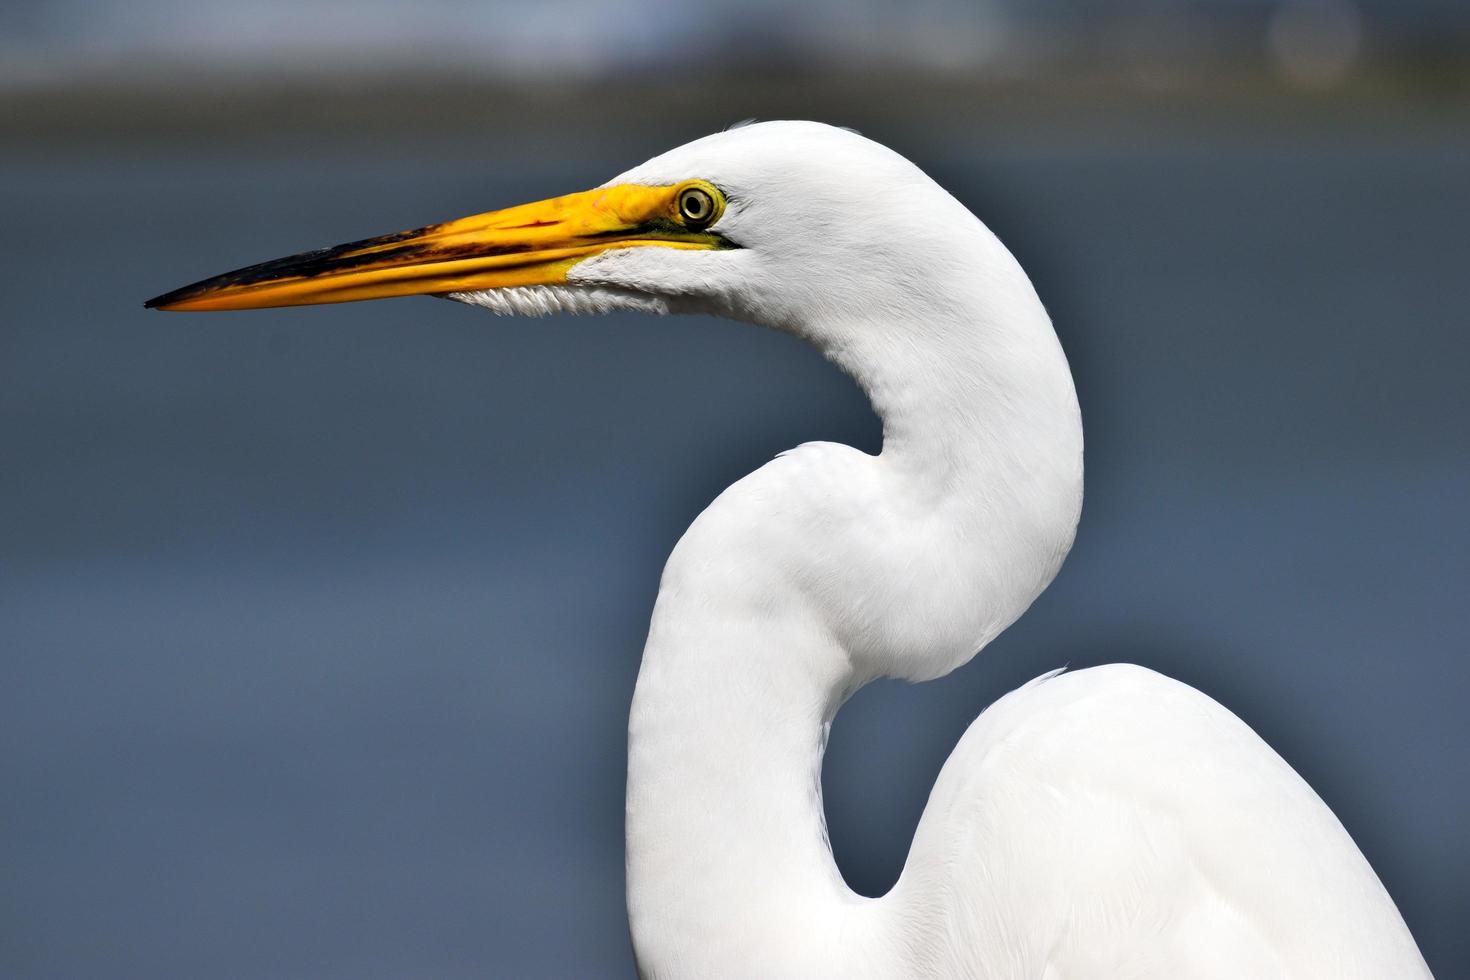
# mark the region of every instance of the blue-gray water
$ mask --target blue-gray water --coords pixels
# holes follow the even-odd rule
[[[876,450],[877,425],[853,387],[812,352],[777,334],[703,318],[510,321],[431,299],[205,317],[144,312],[142,298],[254,260],[591,185],[689,134],[558,156],[483,141],[389,140],[345,150],[87,146],[1,158],[0,340],[0,976],[20,978],[328,978],[629,975],[620,849],[624,721],[661,560],[689,520],[720,488],[787,446],[824,437]],[[1418,128],[1117,137],[987,138],[902,146],[995,227],[1033,273],[1075,366],[1089,438],[1089,500],[1074,554],[1052,590],[976,662],[939,683],[869,688],[837,719],[826,776],[832,839],[854,887],[876,894],[895,878],[929,784],[970,717],[1007,689],[1050,667],[1132,659],[1199,686],[1254,725],[1331,804],[1380,873],[1440,978],[1470,975],[1470,713],[1470,542],[1464,512],[1470,489],[1470,241],[1465,129],[1430,123]]]

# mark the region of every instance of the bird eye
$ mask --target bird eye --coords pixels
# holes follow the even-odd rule
[[[696,186],[683,189],[678,196],[678,207],[680,215],[686,223],[693,226],[702,227],[712,223],[716,216],[716,202],[710,191]]]

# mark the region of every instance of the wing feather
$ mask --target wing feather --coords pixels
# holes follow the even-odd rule
[[[905,920],[928,935],[914,944],[925,960],[914,965],[923,975],[1070,980],[1109,978],[1319,978],[1335,980],[1429,977],[1429,972],[1395,906],[1337,819],[1300,777],[1246,725],[1206,695],[1139,666],[1112,665],[1069,673],[1049,672],[1001,699],[974,721],[936,781],[902,877],[890,897]]]

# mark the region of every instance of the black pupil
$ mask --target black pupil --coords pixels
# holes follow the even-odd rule
[[[709,215],[710,204],[706,195],[700,192],[694,191],[685,194],[683,204],[684,214],[692,220],[701,220]]]

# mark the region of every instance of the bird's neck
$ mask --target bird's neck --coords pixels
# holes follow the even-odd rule
[[[813,624],[781,623],[778,630],[756,625],[751,611],[729,606],[719,610],[696,609],[705,599],[666,583],[644,658],[630,720],[627,864],[630,925],[642,972],[651,977],[821,977],[832,967],[833,944],[866,902],[850,893],[834,864],[826,837],[820,790],[821,762],[830,718],[842,700],[840,655]]]
[[[971,296],[968,309],[933,309],[907,335],[886,324],[843,332],[844,344],[826,343],[818,323],[808,334],[865,388],[884,423],[884,450],[878,458],[823,443],[801,447],[731,487],[691,527],[666,566],[630,716],[627,826],[629,921],[640,966],[647,976],[889,976],[910,973],[916,918],[885,899],[863,899],[846,888],[830,853],[820,792],[822,756],[831,719],[851,692],[879,674],[925,679],[956,668],[1016,618],[1050,580],[1070,544],[1081,502],[1081,430],[1070,374],[1041,305],[1019,269],[1001,287]]]

